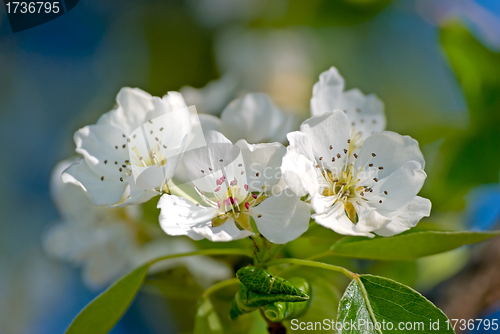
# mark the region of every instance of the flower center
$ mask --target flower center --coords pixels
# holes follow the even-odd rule
[[[116,167],[121,174],[119,180],[123,182],[134,173],[131,165],[141,168],[156,166],[160,169],[167,165],[167,157],[168,155],[164,129],[161,125],[153,124],[153,120],[149,120],[148,122],[128,135],[123,133],[120,140],[124,140],[113,147],[117,150],[125,149],[128,150],[128,159],[121,161],[104,160],[104,164],[116,165]],[[166,180],[160,179],[156,188],[168,192],[168,188],[165,183]],[[100,181],[104,181],[104,176],[102,176]],[[143,128],[147,125],[147,129]]]
[[[140,153],[136,146],[132,148],[132,149],[135,154],[132,157],[134,164],[139,167],[145,167],[156,166],[161,167],[167,165],[167,159],[163,153],[165,153],[157,147],[150,149],[148,153],[145,157]]]
[[[383,204],[384,196],[388,195],[387,191],[376,193],[373,192],[373,186],[379,181],[377,177],[379,171],[384,169],[382,166],[376,166],[371,162],[377,155],[372,152],[372,156],[364,166],[356,167],[356,160],[359,156],[352,151],[361,147],[361,136],[352,138],[348,140],[349,150],[345,149],[342,153],[333,154],[333,147],[329,146],[332,153],[332,165],[328,168],[325,166],[323,157],[320,157],[316,166],[320,171],[322,176],[320,182],[323,186],[321,190],[321,194],[326,197],[332,197],[333,201],[332,206],[340,202],[343,206],[346,214],[351,221],[355,224],[360,220],[355,208],[361,205]]]
[[[263,201],[267,196],[263,193],[255,193],[249,192],[249,188],[247,184],[241,186],[235,178],[230,182],[227,181],[225,176],[222,176],[216,180],[216,186],[213,192],[213,196],[208,196],[195,186],[195,189],[205,203],[212,207],[217,209],[217,214],[212,220],[212,227],[218,227],[225,223],[228,218],[233,218],[240,228],[253,231],[251,224],[249,212],[250,208],[257,205]]]
[[[346,214],[353,223],[357,223],[357,215],[353,204],[363,197],[360,194],[366,189],[357,183],[361,180],[358,177],[361,170],[355,174],[353,171],[354,169],[352,163],[347,170],[343,170],[337,175],[328,170],[323,171],[323,176],[328,185],[323,188],[322,196],[333,196],[335,199],[334,204],[340,201],[343,203]]]

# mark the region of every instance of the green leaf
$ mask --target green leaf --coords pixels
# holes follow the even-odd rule
[[[194,330],[193,334],[220,334],[224,333],[223,325],[209,297],[202,297],[199,302],[196,316],[195,321]]]
[[[204,292],[204,288],[200,286],[193,276],[185,266],[180,266],[178,267],[170,268],[164,271],[150,275],[145,280],[143,289],[147,292],[151,292],[158,293],[167,298],[178,300],[191,300],[198,301]]]
[[[300,302],[307,301],[309,297],[306,292],[281,277],[273,276],[270,271],[250,266],[240,268],[236,274],[237,278],[241,283],[240,288],[232,302],[229,314],[232,320],[243,314],[252,312],[258,308],[279,302]]]
[[[230,318],[233,319],[242,314],[252,312],[258,308],[279,302],[301,302],[309,300],[309,295],[301,296],[290,294],[270,294],[252,290],[241,284],[240,289],[236,294],[231,306],[230,313]]]
[[[411,260],[448,251],[465,245],[480,242],[499,235],[500,232],[453,232],[431,231],[423,232],[409,232],[391,237],[376,237],[372,239],[361,237],[347,237],[334,244],[331,248],[333,255],[344,256],[355,258],[381,260]]]
[[[367,267],[362,271],[365,273],[388,278],[394,280],[410,287],[414,287],[416,282],[417,274],[422,274],[418,271],[419,267],[416,260],[411,261],[370,261],[366,263]],[[441,255],[448,254],[453,252],[448,252]],[[433,257],[429,257],[425,259],[429,259]]]
[[[137,293],[143,282],[147,273],[150,264],[148,263],[137,268],[125,276],[98,296],[92,301],[80,312],[67,329],[66,334],[80,334],[93,333],[98,334],[103,333],[108,333],[119,320],[130,304]]]
[[[448,327],[447,318],[442,311],[437,308],[428,300],[416,291],[393,280],[371,275],[362,275],[351,281],[339,304],[337,323],[344,326],[338,333],[361,334],[412,333],[418,332],[439,334],[444,333],[455,333],[452,329]],[[354,323],[356,328],[351,327]]]
[[[309,298],[307,294],[284,279],[273,275],[270,271],[249,266],[240,269],[236,274],[237,277],[241,283],[245,285],[248,289],[257,292],[261,292],[267,294],[283,294],[304,297],[304,300]]]
[[[265,316],[270,320],[274,322],[279,322],[285,320],[293,319],[298,317],[302,315],[307,311],[310,304],[311,299],[310,298],[306,301],[302,302],[278,302],[265,306],[263,309]],[[290,283],[304,291],[307,295],[311,296],[311,285],[307,281],[307,280],[301,277],[293,277],[289,279]]]

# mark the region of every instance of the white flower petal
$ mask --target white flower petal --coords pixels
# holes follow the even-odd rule
[[[258,191],[269,190],[279,182],[281,178],[281,166],[283,157],[287,149],[281,143],[260,144],[250,145],[245,140],[241,140],[234,144],[240,148],[244,160],[247,183],[252,191]]]
[[[168,158],[173,155],[181,153],[185,147],[187,138],[192,130],[191,121],[191,115],[188,109],[184,108],[173,111],[164,111],[165,108],[160,106],[164,103],[158,98],[154,98],[159,105],[155,104],[155,112],[158,113],[157,117],[152,118],[133,131],[133,135],[129,147],[129,154],[132,158],[135,154],[133,147],[137,146],[142,156],[147,157],[152,149],[155,153],[162,152]]]
[[[316,83],[313,88],[313,96],[311,100],[311,115],[318,115],[338,109],[338,104],[344,89],[344,79],[340,75],[338,71],[335,67],[331,67],[329,70],[322,73],[319,78],[319,82]]]
[[[398,212],[398,213],[388,224],[381,228],[374,231],[377,234],[383,236],[392,236],[398,234],[407,230],[417,225],[417,224],[423,217],[427,217],[430,215],[431,207],[431,203],[428,199],[417,196],[410,203],[407,207]]]
[[[297,154],[302,155],[312,162],[314,162],[316,159],[314,155],[313,145],[314,143],[310,135],[299,131],[295,131],[287,134],[287,138],[289,142],[289,146],[287,148],[287,152],[293,153]]]
[[[205,134],[207,143],[216,144],[232,144],[232,142],[221,133],[216,131],[210,131]]]
[[[253,94],[249,94],[239,99],[232,101],[221,114],[221,130],[231,141],[235,142],[241,139],[245,139],[251,143],[265,142],[275,138],[278,131],[282,137],[280,141],[284,141],[286,134],[282,128],[286,122],[287,116],[276,106],[271,101],[267,95],[258,93]]]
[[[111,205],[117,203],[121,198],[127,186],[127,182],[122,182],[118,179],[105,177],[101,180],[102,176],[97,175],[87,164],[83,158],[79,162],[72,165],[63,172],[70,175],[81,183],[87,192],[93,204],[98,205]]]
[[[343,235],[364,236],[373,237],[373,234],[365,230],[359,230],[355,224],[348,218],[344,211],[343,204],[337,203],[324,213],[311,215],[318,224],[331,229],[336,232]]]
[[[82,275],[85,285],[92,287],[101,288],[120,276],[128,269],[129,260],[133,243],[128,230],[123,226],[116,225],[114,226],[108,226],[108,230],[103,230],[101,235],[98,238],[94,238],[95,242],[89,245],[90,254],[84,263]]]
[[[100,117],[96,124],[111,125],[120,129],[127,135],[147,121],[147,113],[153,108],[152,97],[149,93],[137,88],[125,87],[121,89],[116,98],[118,106],[116,108]]]
[[[325,72],[320,75],[320,81],[316,83],[313,89],[313,96],[311,100],[311,114],[314,116],[338,109],[345,111],[353,128],[353,135],[360,133],[363,140],[373,133],[385,130],[385,123],[384,107],[382,101],[372,94],[366,96],[358,89],[354,89],[344,92],[344,79],[341,77],[336,69],[332,67],[331,69]]]
[[[128,158],[128,148],[122,146],[127,143],[125,138],[123,138],[123,132],[119,129],[113,126],[99,124],[87,126],[79,130],[75,133],[74,138],[76,145],[76,151],[84,156],[85,160],[91,169],[101,176],[118,179],[124,175],[119,170],[120,165],[124,163]],[[119,164],[115,166],[115,161]]]
[[[380,194],[382,203],[377,202],[373,204],[377,209],[380,214],[392,217],[396,212],[404,208],[411,202],[421,189],[426,178],[426,174],[421,168],[420,162],[412,161],[408,161],[386,178],[376,183],[373,187],[373,194]],[[388,191],[386,196],[383,191]]]
[[[289,145],[287,152],[284,157],[282,167],[283,178],[290,189],[297,195],[301,197],[309,193],[309,194],[314,195],[319,189],[318,177],[317,174],[316,169],[312,161],[308,159],[303,155],[297,153],[291,150]]]
[[[147,112],[143,123],[174,111],[188,108],[182,96],[179,92],[172,91],[160,98],[161,97],[152,97],[153,108]],[[163,126],[167,126],[170,124],[165,124]],[[170,121],[175,119],[169,119]]]
[[[230,101],[236,93],[236,89],[238,85],[237,79],[229,75],[225,75],[217,80],[210,81],[205,87],[198,89],[188,86],[182,87],[180,92],[184,97],[188,105],[195,105],[200,112],[216,115],[220,115],[224,108]]]
[[[128,260],[132,252],[137,248],[130,231],[127,226],[116,221],[112,224],[103,225],[96,221],[91,225],[83,224],[79,221],[67,222],[56,224],[49,229],[45,235],[43,241],[44,248],[48,254],[57,258],[78,264],[82,264],[84,268],[82,274],[84,283],[91,288],[101,288],[124,272],[127,268]]]
[[[212,115],[204,114],[199,114],[199,119],[204,133],[208,133],[210,131],[215,131],[220,132],[221,130],[221,122],[220,118],[217,117]]]
[[[163,195],[159,201],[157,207],[161,209],[159,219],[160,225],[167,234],[175,236],[178,235],[188,235],[188,232],[197,226],[201,227],[210,225],[212,220],[217,214],[217,210],[213,208],[209,207],[198,206],[186,199],[173,195]]]
[[[186,235],[198,241],[201,237],[214,241],[229,241],[243,238],[253,234],[252,232],[238,229],[232,217],[229,217],[221,226],[215,227],[211,226],[212,219],[220,214],[216,208],[199,206],[183,198],[171,195],[170,196],[164,195],[160,199],[157,207],[161,209],[160,218],[160,225],[165,232],[170,235]]]
[[[242,163],[241,151],[239,147],[235,146],[226,138],[222,134],[215,131],[209,131],[206,136],[207,146],[189,151],[184,154],[182,163],[186,170],[185,171],[191,181],[199,180],[195,185],[203,191],[211,192],[215,189],[216,179],[222,176],[222,168],[226,173],[228,180],[242,175],[236,172],[237,166],[233,166]],[[236,161],[241,158],[241,162]],[[246,184],[246,175],[244,182]]]
[[[246,230],[239,230],[232,218],[228,218],[226,222],[220,226],[216,227],[211,227],[207,225],[203,226],[194,226],[193,231],[207,239],[214,242],[226,242],[241,239],[255,234],[251,232]]]
[[[359,157],[356,162],[357,166],[367,166],[371,163],[376,167],[383,167],[383,169],[378,171],[378,179],[383,179],[392,173],[406,162],[412,160],[420,164],[423,170],[425,162],[417,141],[408,136],[402,136],[393,132],[385,131],[383,132],[374,134],[366,139],[359,152]],[[374,153],[376,156],[372,157]]]
[[[362,138],[365,139],[373,133],[384,131],[386,123],[383,102],[376,96],[372,94],[366,96],[358,89],[352,89],[343,93],[338,105],[337,108],[345,111],[352,125],[355,129],[355,133],[361,132]]]
[[[373,232],[374,230],[379,229],[386,225],[391,219],[382,215],[373,207],[367,205],[363,203],[365,205],[360,205],[356,203],[354,205],[356,212],[358,216],[358,221],[356,224],[356,229],[359,231],[369,232]]]
[[[333,196],[323,196],[321,193],[317,193],[313,195],[312,194],[310,203],[312,208],[313,208],[316,213],[322,213],[326,212],[330,208],[331,208],[337,199]]]
[[[148,201],[152,198],[161,194],[160,192],[153,189],[142,190],[140,189],[135,189],[134,185],[130,183],[134,179],[129,178],[129,192],[126,191],[123,196],[121,201],[120,201],[112,207],[126,207],[132,205],[144,203]]]
[[[297,238],[304,233],[308,229],[310,216],[310,211],[308,205],[300,200],[299,196],[291,196],[286,192],[282,192],[274,196],[269,197],[257,206],[250,208],[250,214],[253,218],[260,232],[270,241],[277,244],[284,244]]]
[[[317,159],[322,158],[325,164],[332,167],[338,164],[344,165],[336,156],[338,154],[345,158],[345,150],[349,149],[350,124],[348,119],[344,112],[339,110],[335,110],[330,112],[325,113],[318,116],[314,116],[302,123],[300,131],[310,136],[314,155]],[[332,158],[336,157],[335,163],[332,162]]]
[[[193,256],[185,259],[186,265],[189,271],[194,277],[201,286],[207,288],[217,282],[234,277],[233,271],[225,263],[216,260],[209,257],[201,256]]]
[[[79,232],[81,230],[86,231],[87,227],[84,225],[79,225],[72,223],[61,222],[53,225],[44,233],[42,241],[44,249],[50,256],[69,261],[81,261],[81,253],[86,252],[86,248],[87,240],[85,240],[85,234]]]
[[[296,115],[289,113],[283,113],[277,117],[275,117],[273,122],[271,123],[270,134],[269,138],[264,141],[271,142],[275,142],[286,143],[286,138],[287,134],[291,131],[298,130],[300,123],[300,119]]]
[[[62,219],[72,221],[80,221],[86,224],[92,223],[95,215],[97,215],[107,211],[107,209],[93,205],[80,182],[76,181],[71,175],[62,173],[71,165],[80,161],[80,158],[70,159],[64,160],[55,166],[51,175],[50,184],[50,190],[52,199],[58,210]]]
[[[127,178],[127,182],[131,185],[131,192],[138,191],[144,191],[153,190],[157,188],[161,188],[172,178],[181,158],[180,154],[167,158],[168,162],[163,166],[156,165],[145,167],[138,167],[134,165],[131,166],[132,173],[130,177]]]

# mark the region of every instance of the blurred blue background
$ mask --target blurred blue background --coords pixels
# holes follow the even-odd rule
[[[460,18],[462,23],[485,48],[494,55],[500,48],[500,2],[491,0],[472,1],[420,0],[343,0],[320,11],[322,1],[300,2],[295,1],[223,0],[147,1],[143,0],[111,1],[82,0],[73,10],[55,20],[22,32],[12,33],[4,6],[0,10],[0,141],[2,145],[0,166],[0,332],[7,334],[27,333],[42,334],[62,333],[79,310],[96,295],[97,291],[89,291],[82,285],[79,270],[47,258],[41,247],[41,234],[59,217],[49,195],[49,179],[52,168],[58,161],[74,155],[73,133],[82,126],[94,123],[100,115],[113,107],[115,96],[122,86],[139,87],[157,96],[186,85],[200,87],[224,74],[235,75],[247,90],[267,92],[279,104],[306,118],[313,84],[321,72],[335,65],[346,79],[347,88],[359,87],[364,93],[375,93],[385,102],[388,121],[388,129],[413,136],[420,142],[427,161],[428,183],[423,191],[434,203],[433,220],[449,228],[492,229],[499,221],[500,201],[498,157],[492,157],[484,176],[469,183],[447,178],[454,160],[441,151],[443,145],[457,136],[476,138],[471,129],[471,104],[442,46],[440,35],[442,27],[452,18]],[[153,296],[141,295],[112,333],[167,333],[176,331],[166,305]],[[442,277],[447,278],[460,269],[461,263]],[[489,121],[498,122],[498,116],[492,116]],[[490,70],[500,76],[498,68]]]

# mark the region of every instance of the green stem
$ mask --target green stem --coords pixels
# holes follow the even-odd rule
[[[312,256],[310,256],[304,260],[315,261],[321,258],[333,255],[333,254],[334,253],[329,250],[326,251]],[[281,271],[280,274],[283,274],[293,269],[293,268],[297,266],[298,265],[293,265]]]
[[[315,261],[298,259],[290,258],[286,258],[284,259],[279,259],[267,262],[267,266],[269,266],[290,263],[288,264],[293,264],[301,266],[305,266],[321,268],[325,269],[339,272],[347,276],[351,279],[355,279],[358,275],[342,267]]]
[[[327,251],[320,253],[317,254],[307,258],[307,260],[317,260],[324,257],[330,256],[334,254],[331,250],[327,250]]]
[[[239,284],[239,280],[237,278],[233,278],[231,279],[225,280],[217,283],[208,288],[203,294],[203,297],[209,298],[211,296],[210,295],[219,290],[227,287],[232,285]]]
[[[286,245],[269,243],[266,254],[265,255],[263,258],[263,262],[267,265],[267,262],[271,260],[271,259]]]
[[[204,249],[186,253],[182,253],[163,256],[149,261],[150,265],[160,261],[176,258],[191,256],[204,255],[237,255],[246,256],[252,258],[254,254],[244,249],[231,249]]]

